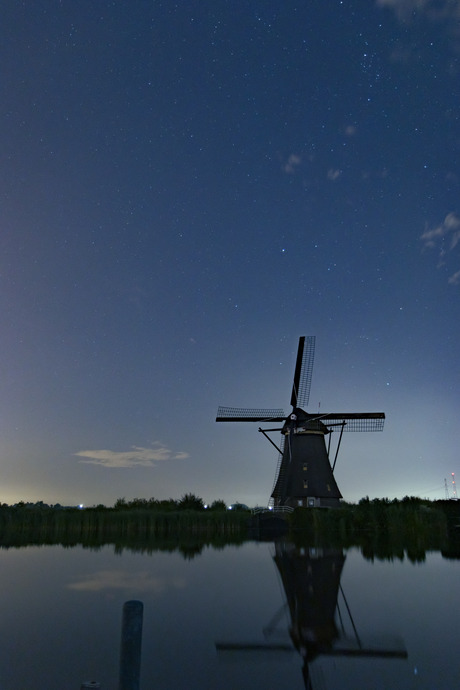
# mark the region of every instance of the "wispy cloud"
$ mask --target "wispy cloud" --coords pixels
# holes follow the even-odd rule
[[[174,452],[165,446],[159,443],[155,443],[152,447],[148,448],[133,446],[131,450],[119,452],[105,449],[99,450],[83,450],[74,454],[82,459],[78,461],[82,463],[93,464],[108,468],[154,467],[159,462],[174,460],[184,459],[188,457],[188,453],[184,452]]]
[[[454,250],[460,241],[460,216],[453,212],[450,212],[441,224],[433,228],[427,228],[420,238],[425,249],[433,249],[438,251],[438,268],[445,265],[447,255]],[[460,283],[460,270],[449,278],[448,283],[456,285]]]
[[[460,217],[455,213],[453,212],[448,214],[440,225],[434,228],[425,230],[420,239],[424,242],[425,247],[434,248],[441,241],[448,240],[449,249],[452,250],[458,243],[460,239]]]
[[[355,125],[350,125],[352,124],[345,126],[344,130],[344,134],[348,137],[353,137],[356,135],[357,131],[357,129]]]
[[[446,65],[447,73],[454,77],[458,75],[457,55],[460,51],[460,33],[458,29],[458,24],[460,20],[460,0],[375,0],[377,6],[388,9],[393,12],[399,21],[404,24],[409,25],[422,19],[442,27],[445,33],[445,41],[451,52],[451,56]],[[419,63],[420,59],[420,51],[402,38],[394,43],[390,60],[407,65]]]
[[[289,155],[287,160],[282,167],[285,173],[290,174],[294,174],[300,165],[302,161],[301,157],[298,155],[293,153]]]
[[[460,270],[449,277],[448,282],[449,284],[456,285],[460,285]]]
[[[330,168],[327,173],[327,177],[330,181],[334,181],[338,179],[342,174],[342,170],[334,168]]]
[[[460,15],[460,4],[459,0],[376,0],[376,5],[393,9],[398,17],[402,21],[406,21],[415,16],[415,13],[422,13],[428,16],[428,18],[433,20],[452,19],[458,19]]]

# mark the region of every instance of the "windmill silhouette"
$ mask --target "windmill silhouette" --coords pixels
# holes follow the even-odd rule
[[[301,506],[314,507],[337,507],[342,497],[334,476],[334,471],[341,442],[343,431],[382,431],[385,417],[384,413],[308,413],[303,408],[308,406],[315,350],[315,336],[300,337],[298,347],[291,398],[292,411],[287,417],[282,409],[258,409],[219,407],[216,422],[284,422],[281,428],[259,429],[279,452],[279,459],[270,504],[276,507],[285,506],[292,508]],[[340,430],[334,461],[330,461],[331,441],[331,432],[335,429]],[[281,432],[282,440],[280,448],[267,434],[276,431]],[[325,439],[329,434],[329,442],[327,449]]]

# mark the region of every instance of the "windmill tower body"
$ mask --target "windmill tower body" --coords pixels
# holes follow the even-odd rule
[[[252,409],[219,407],[216,422],[283,422],[283,427],[260,430],[280,452],[280,461],[271,498],[274,506],[303,507],[338,507],[342,496],[335,480],[326,445],[325,437],[333,431],[335,427],[340,427],[340,435],[337,451],[344,431],[382,431],[385,417],[384,413],[333,413],[311,414],[302,409],[308,405],[314,356],[315,337],[301,337],[299,341],[291,399],[292,412],[287,417],[282,409]],[[280,432],[284,441],[280,448],[269,438],[268,432]]]
[[[333,474],[326,447],[325,436],[330,433],[326,426],[297,407],[286,421],[281,433],[285,436],[282,458],[272,497],[275,506],[285,505],[293,508],[305,506],[310,507],[337,507],[342,497]]]

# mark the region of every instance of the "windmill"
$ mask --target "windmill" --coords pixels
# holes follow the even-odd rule
[[[284,422],[281,428],[259,429],[279,452],[279,459],[270,503],[275,507],[286,506],[293,508],[301,506],[312,507],[337,507],[342,497],[333,474],[341,442],[343,431],[382,431],[385,417],[384,413],[309,413],[302,409],[308,406],[315,349],[315,336],[300,337],[299,342],[290,404],[293,410],[287,417],[282,409],[255,409],[219,407],[216,422]],[[334,461],[331,465],[331,435],[334,430],[340,430]],[[267,433],[281,431],[282,441],[279,448]],[[326,447],[326,436],[330,436]]]

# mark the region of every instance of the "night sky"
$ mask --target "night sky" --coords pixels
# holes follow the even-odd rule
[[[2,0],[0,11],[0,201],[1,205],[0,262],[0,500],[112,506],[118,497],[179,498],[188,491],[211,500],[265,505],[272,490],[277,454],[253,424],[216,424],[217,406],[282,407],[288,412],[299,335],[317,335],[309,412],[386,412],[384,433],[345,434],[335,473],[344,498],[418,496],[444,499],[444,479],[459,472],[460,198],[460,2],[456,0],[158,0]]]

